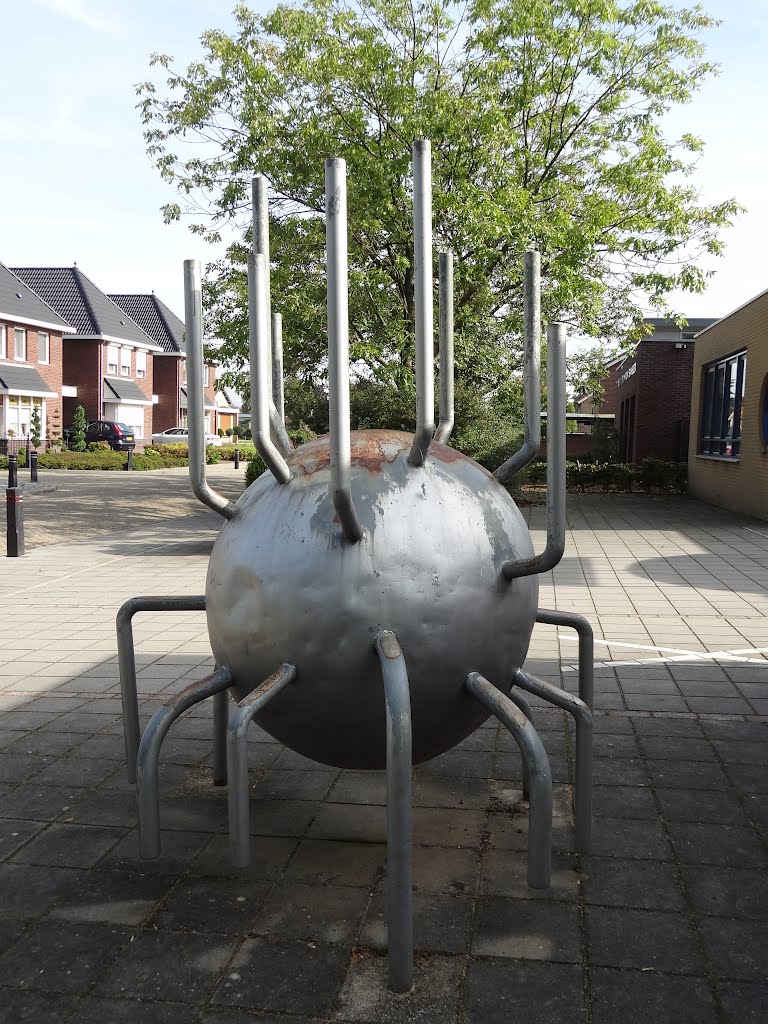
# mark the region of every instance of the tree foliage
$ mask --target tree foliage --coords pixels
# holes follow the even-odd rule
[[[642,332],[637,290],[645,290],[666,314],[665,296],[674,289],[702,291],[705,279],[697,262],[702,253],[720,254],[719,232],[739,209],[734,200],[702,206],[691,178],[703,143],[690,135],[667,140],[662,126],[666,110],[687,102],[715,68],[705,60],[701,35],[715,24],[700,8],[681,9],[650,0],[469,0],[463,7],[440,0],[305,0],[303,7],[280,5],[264,16],[238,5],[234,34],[208,30],[202,37],[203,56],[183,70],[166,54],[151,57],[163,80],[138,86],[148,151],[165,179],[177,187],[181,201],[165,207],[166,220],[197,214],[192,230],[215,240],[234,229],[238,234],[225,259],[208,269],[209,332],[224,342],[218,356],[242,367],[248,349],[244,265],[249,233],[250,177],[258,170],[274,183],[271,207],[272,303],[283,314],[287,374],[303,388],[322,389],[326,347],[325,326],[323,158],[344,156],[349,171],[351,354],[358,378],[402,395],[412,389],[413,311],[410,154],[413,138],[432,139],[436,247],[455,252],[456,373],[469,395],[494,396],[519,364],[523,252],[533,246],[542,252],[544,318],[565,320],[574,331],[599,338]],[[243,389],[244,378],[225,379]]]
[[[72,442],[71,446],[75,451],[84,452],[86,449],[86,443],[85,439],[87,424],[84,407],[82,405],[78,405],[75,410],[73,419]]]

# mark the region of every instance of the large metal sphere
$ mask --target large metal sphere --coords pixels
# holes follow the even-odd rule
[[[526,655],[537,609],[538,581],[534,575],[506,583],[500,570],[506,560],[533,554],[529,532],[519,510],[505,489],[479,465],[450,447],[434,443],[422,469],[407,465],[411,435],[380,430],[352,432],[352,495],[365,535],[358,545],[343,540],[329,493],[330,451],[327,437],[297,448],[287,459],[294,476],[282,486],[267,472],[240,497],[236,515],[222,527],[211,554],[206,588],[208,627],[216,664],[233,669],[239,699],[286,662],[296,665],[298,678],[258,715],[259,724],[279,741],[315,760],[342,767],[375,768],[385,764],[385,708],[382,678],[373,643],[379,630],[394,630],[404,651],[411,691],[414,763],[431,758],[459,743],[487,718],[487,712],[463,690],[466,675],[475,669],[506,691]]]

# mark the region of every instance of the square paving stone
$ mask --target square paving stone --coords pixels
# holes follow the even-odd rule
[[[88,824],[119,827],[135,827],[138,820],[136,794],[111,790],[100,789],[86,792],[81,801],[70,810],[66,817],[77,824]]]
[[[473,899],[430,893],[414,893],[413,901],[414,948],[418,951],[441,953],[463,953],[467,951],[468,937],[474,909]],[[386,949],[388,941],[385,892],[381,892],[374,897],[369,906],[358,943],[380,950]]]
[[[690,709],[698,714],[721,714],[726,715],[749,714],[753,711],[749,703],[739,696],[729,697],[703,696],[687,696],[686,700]]]
[[[415,776],[413,790],[413,807],[452,808],[485,809],[489,802],[489,780],[478,778],[460,778],[448,776]]]
[[[670,822],[668,827],[674,848],[681,861],[693,864],[713,864],[734,867],[762,867],[768,865],[768,854],[752,829],[734,826],[678,822]]]
[[[666,973],[701,974],[704,968],[691,925],[687,917],[681,914],[670,914],[621,908],[590,907],[585,910],[590,962],[595,965],[648,970],[652,969]]]
[[[466,778],[470,777],[485,778],[491,777],[491,750],[457,750],[453,749],[419,766],[416,770],[416,774],[430,776],[436,775]]]
[[[713,739],[713,744],[719,756],[728,764],[744,764],[765,765],[768,761],[768,737],[761,741]]]
[[[190,1003],[197,1003],[207,996],[214,986],[223,968],[234,952],[237,944],[220,936],[162,932],[138,933],[99,980],[94,994],[145,999],[160,999]]]
[[[707,917],[700,920],[699,927],[710,956],[715,973],[723,979],[744,980],[764,983],[768,970],[768,924],[761,922],[728,920],[723,918]]]
[[[583,986],[581,969],[575,965],[563,964],[471,959],[467,971],[464,998],[466,1024],[508,1024],[515,1021],[525,1024],[582,1024],[586,1019],[583,1009]]]
[[[464,810],[445,808],[430,808],[414,807],[413,819],[414,837],[414,844],[426,846],[443,846],[463,848],[478,848],[482,840],[486,816],[477,810]]]
[[[321,943],[353,943],[368,901],[368,893],[366,889],[336,886],[315,887],[297,884],[277,886],[264,905],[253,927],[254,932],[276,938]]]
[[[591,971],[592,995],[592,1024],[615,1024],[618,1020],[633,1024],[716,1024],[718,1016],[713,1003],[709,985],[705,979],[671,977],[650,972],[628,971],[596,968]]]
[[[747,821],[732,790],[715,790],[711,792],[700,790],[666,788],[658,787],[656,792],[664,817],[669,821],[693,822],[747,826]]]
[[[388,985],[388,963],[386,957],[355,955],[339,997],[339,1005],[334,1019],[372,1024],[450,1024],[457,1020],[458,996],[464,964],[459,958],[435,956],[418,956],[414,964],[414,986],[408,994],[397,994],[390,991]]]
[[[97,785],[121,767],[121,762],[114,759],[75,757],[70,757],[61,758],[40,772],[35,779],[35,784],[74,787],[91,787]]]
[[[669,760],[673,758],[677,760],[710,761],[714,760],[714,754],[710,744],[705,738],[687,737],[670,737],[646,736],[641,738],[640,743],[646,758],[650,760]]]
[[[765,872],[743,869],[733,869],[721,867],[695,867],[684,865],[683,872],[689,894],[696,908],[704,915],[708,915],[768,920],[768,889]]]
[[[720,996],[727,1018],[731,1024],[764,1024],[768,1016],[768,986],[724,982],[719,985]]]
[[[43,755],[34,754],[12,753],[0,754],[0,782],[7,783],[18,783],[29,779],[45,769],[51,760]]]
[[[270,883],[257,884],[250,880],[182,879],[179,884],[157,913],[151,924],[163,930],[186,930],[217,933],[246,933],[253,930],[262,903],[270,888]]]
[[[315,1017],[299,1016],[291,1015],[288,1019],[283,1015],[279,1015],[252,1011],[246,1015],[236,1010],[213,1010],[204,1014],[201,1020],[201,1024],[323,1024],[320,1018]]]
[[[648,760],[648,769],[654,786],[673,788],[688,788],[694,790],[724,790],[729,788],[728,781],[719,765],[715,761],[710,762],[672,759],[667,760]]]
[[[702,732],[699,722],[693,719],[676,718],[668,715],[662,715],[651,718],[639,718],[633,719],[635,729],[639,737],[682,737],[701,738]]]
[[[343,843],[330,840],[317,840],[305,839],[300,842],[285,873],[286,881],[303,883],[316,886],[333,884],[345,886],[369,887],[382,870],[386,855],[386,848],[383,844]]]
[[[101,976],[107,965],[130,938],[130,932],[120,927],[87,923],[71,924],[63,922],[46,921],[30,928],[15,946],[0,958],[0,975],[7,986],[56,991],[77,992],[91,985]]]
[[[250,849],[250,865],[246,868],[237,868],[232,866],[229,835],[214,835],[195,857],[188,868],[190,875],[220,877],[229,875],[238,878],[251,878],[257,881],[273,881],[280,877],[298,843],[297,839],[291,838],[260,836],[251,836]]]
[[[311,943],[282,941],[273,943],[258,939],[249,939],[242,944],[213,997],[213,1004],[232,1006],[294,1014],[313,1014],[326,1015],[331,1011],[335,998],[344,978],[350,957],[349,948]]]
[[[329,839],[345,842],[356,842],[386,844],[386,812],[384,806],[370,806],[351,804],[324,803],[318,806],[306,835],[314,839]]]
[[[413,884],[416,891],[445,893],[451,895],[472,895],[475,891],[479,869],[479,855],[477,851],[435,847],[416,847],[413,851]]]
[[[127,1024],[190,1024],[190,1006],[179,1003],[154,1002],[95,998],[89,998],[84,1001],[75,1017],[68,1024]],[[241,1024],[247,1023],[240,1018]]]
[[[527,858],[514,855],[508,851],[488,850],[483,859],[483,869],[481,887],[483,894],[506,896],[517,899],[552,900],[560,902],[572,902],[578,899],[580,878],[568,856],[555,854],[552,861],[551,886],[545,890],[531,888],[527,881]]]
[[[141,925],[151,914],[172,885],[170,879],[161,876],[114,871],[93,870],[84,873],[77,887],[64,894],[51,911],[51,917],[59,919],[113,923],[131,926]]]
[[[45,828],[45,824],[40,822],[30,822],[14,819],[0,819],[0,861],[5,860],[9,857],[42,829]]]
[[[603,757],[593,759],[593,783],[597,785],[647,786],[649,782],[649,777],[644,764],[640,758],[635,759],[625,758],[608,758]]]
[[[320,770],[308,771],[289,771],[279,768],[267,772],[254,788],[253,793],[258,799],[321,800],[326,796],[339,772],[333,770],[325,771]]]
[[[291,837],[303,835],[321,808],[327,806],[313,801],[285,800],[261,800],[257,798],[250,801],[250,831],[252,835],[262,835]]]
[[[593,823],[591,851],[593,855],[611,857],[662,860],[672,859],[672,848],[659,822],[616,818],[596,818]]]
[[[84,790],[77,788],[68,788],[50,785],[43,787],[30,783],[15,787],[0,800],[0,818],[19,818],[43,821],[53,821],[75,806],[84,797]]]
[[[664,712],[685,712],[689,710],[685,700],[680,696],[672,694],[649,694],[627,693],[625,697],[626,705],[629,710]]]
[[[586,860],[582,884],[585,902],[591,904],[626,907],[640,909],[683,910],[683,901],[673,864],[639,860],[604,859],[591,857]]]
[[[486,897],[479,900],[471,952],[479,955],[577,963],[580,959],[579,916],[577,906],[547,902],[520,901],[494,897]]]
[[[3,1012],[6,1020],[15,1024],[60,1024],[69,1019],[78,1002],[78,997],[73,995],[56,995],[41,992],[4,989],[2,995]]]
[[[82,872],[70,869],[50,867],[42,871],[38,868],[20,864],[5,863],[0,866],[0,913],[5,916],[28,918],[35,918],[45,914],[55,900],[76,889],[82,876]]]
[[[0,953],[5,952],[9,947],[15,943],[28,926],[28,922],[20,919],[4,918],[0,918]]]
[[[768,794],[768,766],[751,764],[729,764],[728,773],[735,786],[745,793],[761,793]]]
[[[50,866],[90,868],[125,835],[125,829],[105,828],[64,824],[53,824],[36,836],[23,848],[14,855],[14,862]]]
[[[702,724],[702,728],[706,735],[715,740],[759,742],[765,742],[768,731],[768,727],[763,723],[751,721],[732,721],[704,720]]]
[[[97,865],[101,868],[158,874],[176,874],[185,870],[187,865],[201,850],[210,838],[210,834],[202,832],[167,831],[161,830],[161,849],[160,856],[151,860],[141,857],[138,846],[138,833],[133,829],[105,855]]]
[[[636,758],[641,754],[637,739],[632,734],[614,734],[609,731],[600,731],[595,729],[593,750],[595,758]]]
[[[594,785],[593,790],[593,811],[596,818],[602,817],[653,820],[657,818],[657,809],[651,793],[647,787]]]

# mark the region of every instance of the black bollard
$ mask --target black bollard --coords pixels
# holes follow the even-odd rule
[[[133,449],[128,449],[127,456],[127,462],[125,468],[128,471],[133,470]]]
[[[30,465],[30,482],[34,483],[38,482],[38,455],[37,451],[31,452],[29,457]]]
[[[6,491],[7,503],[7,557],[13,557],[24,556],[25,550],[22,495],[20,487],[8,487]]]
[[[8,459],[8,488],[18,488],[18,458],[16,454],[9,454]]]
[[[240,459],[240,452],[238,448],[235,448],[234,453],[234,467],[236,470],[239,469]]]

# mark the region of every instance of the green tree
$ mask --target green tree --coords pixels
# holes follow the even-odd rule
[[[77,451],[86,451],[86,446],[85,436],[87,427],[87,422],[84,409],[82,405],[78,405],[75,410],[73,422],[72,448]]]
[[[39,447],[41,440],[42,426],[41,422],[40,407],[34,404],[32,412],[30,436],[31,442],[35,449]]]
[[[439,0],[306,0],[302,7],[282,5],[262,16],[238,4],[236,33],[205,32],[202,58],[179,70],[168,54],[151,57],[163,80],[138,86],[147,148],[162,176],[178,189],[182,201],[165,206],[166,221],[198,214],[191,229],[214,240],[235,228],[242,237],[207,274],[208,332],[224,342],[218,355],[234,367],[222,380],[246,393],[247,331],[244,265],[248,237],[250,177],[257,170],[274,182],[271,208],[272,300],[283,316],[286,372],[299,388],[323,391],[325,338],[323,157],[342,155],[349,167],[351,357],[358,378],[400,393],[412,389],[413,303],[410,178],[410,142],[419,136],[432,139],[436,246],[455,252],[457,375],[467,391],[490,401],[520,363],[522,253],[533,245],[542,252],[544,319],[562,319],[580,333],[599,338],[642,334],[642,316],[635,303],[639,289],[647,292],[660,312],[669,313],[664,297],[674,288],[701,292],[706,279],[697,262],[702,253],[720,254],[719,232],[740,209],[734,200],[702,206],[691,178],[703,143],[690,135],[668,140],[661,125],[667,109],[687,102],[716,67],[705,61],[701,35],[715,24],[700,8],[682,9],[649,0],[472,0],[464,7]]]

